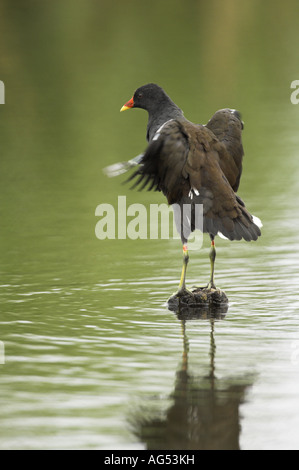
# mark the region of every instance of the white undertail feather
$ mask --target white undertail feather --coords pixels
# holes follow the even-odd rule
[[[217,235],[221,238],[227,240],[229,239],[222,234],[222,233],[218,231]]]
[[[253,215],[252,217],[253,223],[259,227],[260,229],[263,225],[260,219],[257,217]],[[223,239],[228,240],[228,238],[224,236],[221,232],[219,232],[217,233],[219,237]]]
[[[263,227],[263,225],[260,219],[257,217],[253,215],[252,217],[254,224],[258,226],[259,228]]]

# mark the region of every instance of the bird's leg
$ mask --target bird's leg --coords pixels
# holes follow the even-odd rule
[[[180,281],[178,290],[176,294],[176,295],[180,296],[184,294],[185,293],[192,293],[186,289],[185,280],[186,282],[186,273],[188,261],[189,261],[188,248],[186,243],[184,243],[183,246],[183,264]]]
[[[208,289],[216,289],[216,287],[214,281],[214,270],[216,254],[215,244],[213,235],[210,235],[211,241],[211,246],[209,255],[211,266],[211,276],[210,281],[207,286]]]

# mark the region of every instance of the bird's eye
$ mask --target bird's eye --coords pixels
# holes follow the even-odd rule
[[[142,93],[138,93],[137,98],[140,99],[144,96],[143,95]]]

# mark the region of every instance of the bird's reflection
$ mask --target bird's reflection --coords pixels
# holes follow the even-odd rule
[[[191,306],[179,304],[174,304],[168,303],[168,309],[176,313],[177,316],[180,320],[185,321],[195,319],[193,320],[213,319],[217,319],[219,320],[225,318],[226,314],[228,310],[228,303],[215,304],[211,304],[196,306]]]
[[[216,347],[214,335],[214,330],[216,322],[225,315],[225,312],[197,311],[177,312],[177,314],[181,321],[183,344],[183,354],[181,364],[176,374],[174,389],[171,395],[172,404],[165,410],[157,412],[142,407],[135,415],[132,422],[133,426],[133,431],[149,450],[181,449],[188,450],[239,449],[240,423],[240,406],[243,402],[246,390],[252,383],[252,377],[235,377],[217,379],[215,375]],[[191,374],[188,369],[188,365],[190,352],[188,339],[186,333],[186,325],[189,318],[208,318],[211,327],[210,331],[209,374]],[[161,408],[163,404],[161,400]]]

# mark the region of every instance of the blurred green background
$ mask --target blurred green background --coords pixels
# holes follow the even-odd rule
[[[146,447],[146,439],[133,437],[127,429],[127,405],[151,393],[164,397],[159,407],[164,408],[171,390],[174,374],[181,355],[180,321],[165,308],[165,300],[176,289],[181,266],[180,241],[156,240],[98,240],[95,235],[95,208],[102,203],[117,204],[117,195],[127,195],[127,204],[138,202],[146,204],[165,202],[162,194],[131,191],[123,185],[124,177],[109,179],[101,172],[105,166],[134,157],[145,149],[147,114],[139,109],[120,114],[120,109],[138,87],[149,82],[159,83],[183,111],[192,122],[205,123],[218,108],[229,107],[240,110],[245,124],[243,140],[245,151],[244,168],[239,193],[250,211],[263,219],[263,237],[256,244],[217,242],[216,283],[225,289],[231,302],[227,320],[216,324],[221,353],[220,377],[229,377],[232,370],[257,372],[266,378],[243,413],[249,423],[242,442],[245,448],[286,444],[288,435],[278,432],[287,414],[294,443],[298,426],[294,419],[294,392],[298,386],[298,376],[288,353],[277,357],[277,340],[282,351],[288,351],[298,335],[298,196],[299,180],[298,137],[299,107],[290,103],[291,82],[299,78],[299,5],[297,0],[209,0],[112,1],[96,0],[0,0],[0,78],[5,86],[5,104],[0,106],[0,189],[1,297],[0,340],[5,344],[5,364],[0,366],[2,375],[1,396],[2,409],[1,448],[97,448]],[[209,349],[205,340],[209,337],[209,323],[190,322],[190,334],[198,351],[193,357],[193,372],[206,371]],[[209,273],[208,246],[206,241],[202,253],[193,254],[188,268],[189,282],[207,283]],[[259,434],[270,415],[276,425]],[[271,405],[256,419],[265,396]],[[285,386],[273,397],[277,376]]]
[[[145,148],[146,113],[139,110],[124,114],[119,113],[120,106],[130,98],[137,87],[149,81],[162,85],[191,121],[205,123],[216,110],[223,107],[232,107],[241,110],[245,123],[244,142],[245,152],[244,171],[240,192],[245,199],[250,195],[250,210],[260,209],[254,198],[263,202],[261,210],[273,209],[273,199],[277,194],[276,174],[280,175],[279,187],[288,190],[297,179],[298,162],[287,164],[291,142],[285,137],[290,128],[297,129],[298,109],[290,103],[290,82],[298,77],[297,24],[298,2],[288,0],[282,7],[281,2],[252,0],[241,3],[233,0],[204,2],[195,0],[163,2],[50,1],[5,2],[1,3],[1,51],[0,55],[1,79],[4,83],[6,104],[0,108],[1,148],[2,241],[5,254],[13,245],[24,246],[19,263],[32,262],[33,251],[49,243],[54,251],[78,268],[82,260],[94,263],[94,257],[102,256],[100,244],[94,237],[95,207],[102,202],[116,203],[116,194],[126,194],[129,202],[162,202],[161,195],[132,193],[120,185],[120,179],[107,179],[101,171],[106,165],[135,156]],[[280,144],[284,138],[282,156]]]

